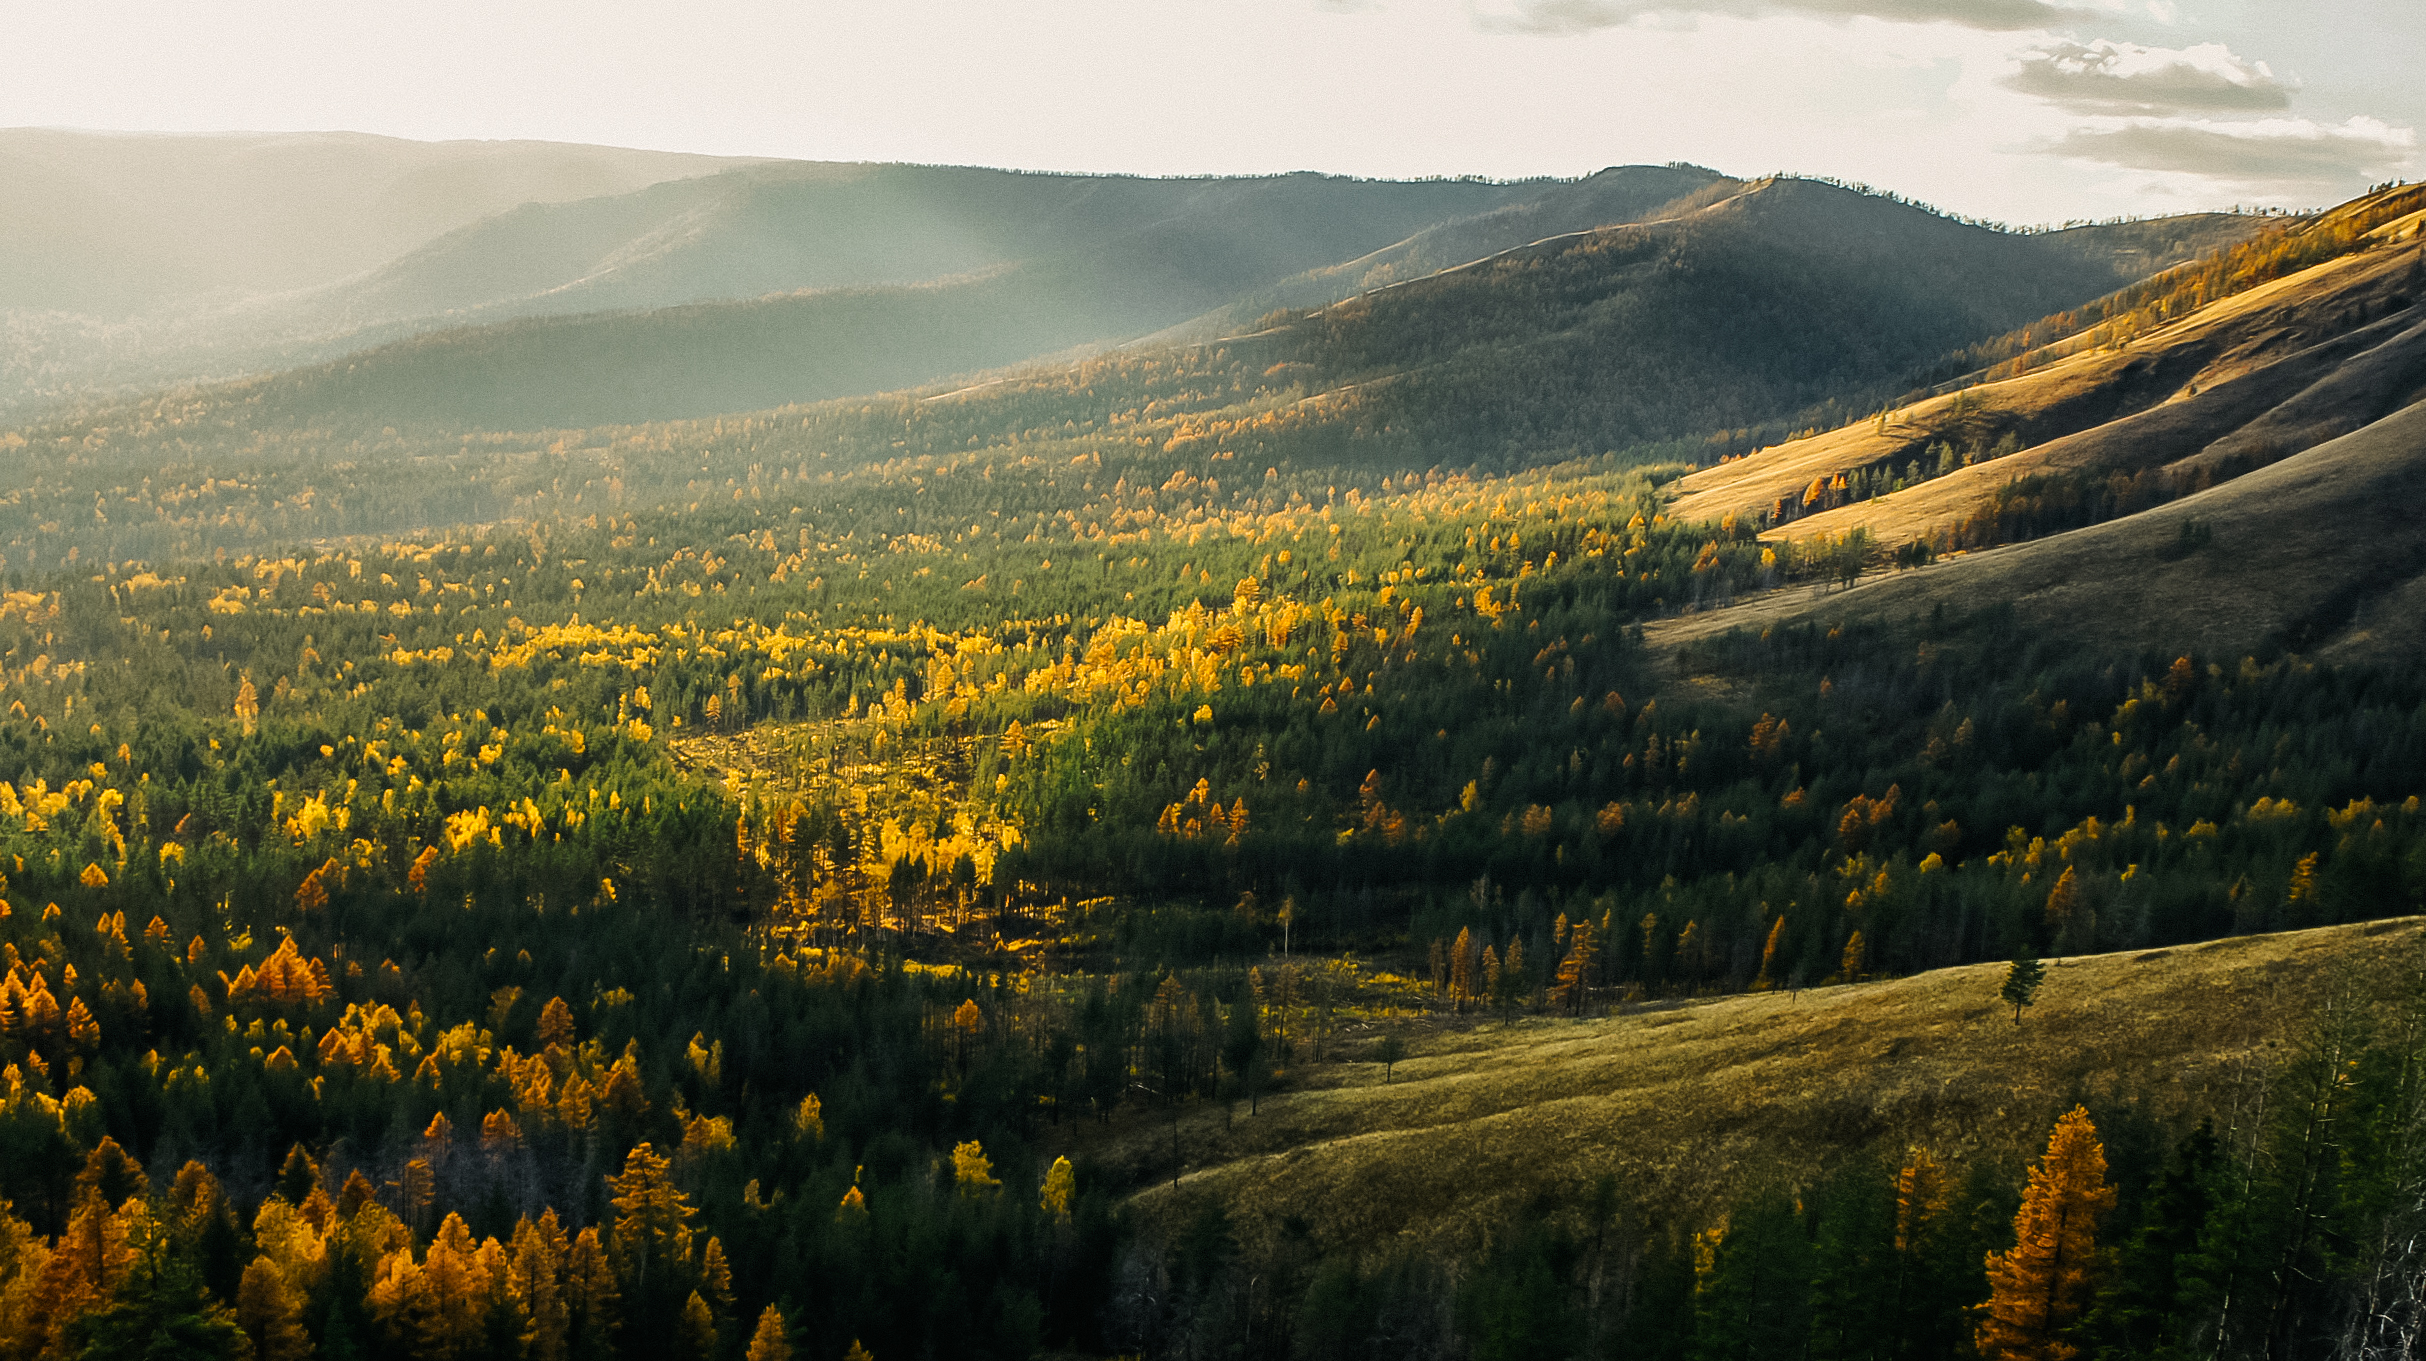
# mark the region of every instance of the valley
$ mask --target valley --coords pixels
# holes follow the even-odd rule
[[[820,1355],[1949,1355],[1971,1346],[2034,1173],[2096,1142],[2105,1255],[2067,1346],[2260,1356],[2345,1335],[2363,1302],[2419,1276],[2418,914],[2426,908],[2426,691],[2416,673],[2426,395],[2419,189],[2395,184],[2314,215],[2211,214],[2015,232],[1842,183],[1630,165],[1571,180],[1167,179],[606,155],[607,148],[356,149],[229,142],[265,177],[309,151],[382,185],[524,170],[288,275],[225,257],[127,311],[49,237],[59,294],[11,298],[20,365],[0,436],[0,1352],[56,1356],[139,1305],[333,1356],[766,1355],[763,1336]],[[140,330],[107,364],[56,347],[46,326]],[[135,193],[119,146],[78,181]],[[298,219],[335,236],[353,191]]]

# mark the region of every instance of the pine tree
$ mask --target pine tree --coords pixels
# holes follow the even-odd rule
[[[1814,1272],[1811,1288],[1812,1322],[1808,1355],[1815,1361],[1852,1361],[1890,1354],[1894,1341],[1897,1274],[1898,1182],[1865,1167],[1839,1174],[1819,1197],[1819,1226],[1813,1252]]]
[[[2115,1203],[2115,1190],[2106,1184],[2104,1151],[2085,1109],[2077,1106],[2056,1123],[2045,1156],[2030,1173],[2024,1199],[2014,1221],[2015,1247],[1986,1257],[1991,1294],[1974,1341],[1985,1361],[2069,1361],[2081,1351],[2070,1335],[2092,1303],[2099,1265],[2096,1234],[2099,1220]]]
[[[197,1272],[175,1250],[167,1229],[146,1215],[135,1228],[131,1259],[97,1307],[72,1319],[61,1332],[58,1355],[85,1361],[123,1361],[127,1358],[171,1357],[235,1361],[246,1353],[248,1340],[231,1309],[213,1299]]]
[[[1222,1047],[1222,1059],[1235,1080],[1249,1095],[1251,1115],[1257,1112],[1264,1068],[1264,1040],[1258,1020],[1255,1001],[1250,993],[1231,1007]]]
[[[2026,944],[2012,961],[1999,995],[2015,1008],[2015,1025],[2021,1024],[2022,1010],[2032,1003],[2045,975],[2045,966]]]
[[[1799,1355],[1813,1334],[1809,1286],[1814,1276],[1813,1248],[1794,1197],[1777,1190],[1756,1195],[1737,1212],[1709,1248],[1709,1264],[1695,1302],[1695,1356],[1711,1360]]]
[[[2211,1122],[2204,1123],[2176,1146],[2147,1196],[2137,1229],[2116,1256],[2115,1268],[2083,1329],[2100,1361],[2124,1361],[2163,1354],[2183,1337],[2181,1313],[2186,1269],[2193,1261],[2215,1205],[2212,1186],[2222,1152]]]

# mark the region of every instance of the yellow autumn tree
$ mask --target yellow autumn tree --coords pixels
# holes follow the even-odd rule
[[[652,1267],[661,1270],[688,1262],[692,1232],[687,1223],[698,1212],[670,1177],[670,1160],[656,1153],[652,1144],[642,1143],[629,1152],[622,1172],[608,1180],[617,1213],[610,1241],[623,1278],[634,1282],[648,1279]]]
[[[1475,994],[1474,968],[1476,957],[1476,949],[1470,928],[1462,928],[1450,948],[1449,971],[1449,985],[1452,1003],[1461,1012]]]
[[[620,1293],[611,1262],[602,1245],[596,1226],[580,1229],[566,1253],[564,1270],[567,1313],[567,1355],[592,1356],[607,1354],[619,1325]]]
[[[759,1318],[746,1352],[746,1361],[792,1361],[793,1349],[788,1338],[784,1316],[774,1305],[768,1305]]]
[[[1974,1341],[1985,1361],[2070,1361],[2080,1353],[2067,1335],[2093,1302],[2097,1267],[2096,1232],[2098,1220],[2115,1204],[2116,1192],[2105,1181],[2106,1162],[2097,1132],[2085,1109],[2077,1106],[2057,1122],[2044,1157],[2030,1173],[2024,1199],[2015,1219],[2016,1246],[2005,1252],[1988,1254],[1986,1264],[1991,1293]]]
[[[689,1294],[680,1314],[678,1333],[678,1354],[685,1361],[710,1361],[715,1352],[718,1334],[710,1308],[699,1292],[695,1290]]]
[[[289,1289],[278,1267],[266,1256],[257,1256],[242,1274],[236,1304],[236,1317],[250,1344],[246,1354],[250,1361],[300,1361],[311,1353],[311,1345],[302,1325],[302,1303]]]
[[[1075,1170],[1066,1155],[1056,1158],[1043,1182],[1040,1193],[1040,1208],[1058,1220],[1065,1220],[1070,1217],[1075,1196]]]
[[[1555,976],[1555,1002],[1562,1009],[1581,1016],[1588,996],[1590,976],[1597,954],[1597,946],[1590,921],[1584,920],[1575,923],[1571,933],[1571,945]]]
[[[1784,941],[1786,926],[1786,917],[1781,913],[1767,934],[1762,950],[1759,970],[1753,985],[1753,991],[1764,991],[1772,989],[1777,985],[1775,975],[1775,964]]]
[[[959,1193],[966,1197],[976,1197],[998,1187],[1001,1183],[992,1174],[991,1162],[984,1153],[980,1142],[972,1140],[956,1145],[952,1155],[956,1186]]]
[[[531,1323],[525,1341],[530,1361],[566,1361],[570,1327],[570,1308],[565,1289],[564,1268],[568,1244],[554,1209],[546,1210],[537,1222],[525,1217],[518,1221],[512,1237],[512,1260],[509,1272],[510,1289],[523,1303]]]
[[[2067,865],[2050,891],[2045,910],[2048,921],[2055,931],[2059,950],[2070,948],[2073,942],[2073,931],[2083,903],[2083,891],[2074,867]]]

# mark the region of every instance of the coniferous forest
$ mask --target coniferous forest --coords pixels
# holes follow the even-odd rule
[[[2080,291],[2016,268],[1991,301],[1902,326],[1895,353],[1840,355],[1733,237],[1636,233],[1451,282],[1411,321],[1394,298],[1269,320],[1277,338],[1112,355],[966,385],[696,421],[509,434],[369,419],[296,378],[172,393],[9,429],[0,528],[0,1357],[496,1358],[1585,1357],[2413,1357],[2426,1321],[2426,954],[2332,980],[2327,1002],[2248,1055],[2228,1099],[2174,1100],[2160,1072],[2011,1111],[1993,1148],[1928,1147],[1883,1119],[1816,1175],[1738,1178],[1670,1197],[1608,1170],[1433,1242],[1190,1188],[1182,1119],[1252,1122],[1353,1065],[1380,1085],[1435,1038],[1614,1025],[1743,994],[1852,990],[1982,964],[2004,985],[1981,1023],[2033,1032],[2048,962],[2418,915],[2426,901],[2426,684],[2413,667],[2320,661],[2293,650],[2094,652],[2033,634],[1995,599],[1886,619],[1782,623],[1663,648],[1657,621],[1887,569],[1857,537],[1818,546],[1666,514],[1677,476],[1795,429],[1855,419],[1899,383]],[[1978,546],[2104,517],[2016,483],[1986,510]],[[1533,363],[1527,317],[1590,314],[1588,345]],[[1654,355],[1635,348],[1686,313],[1729,321]],[[1815,289],[1856,287],[1819,249],[1795,268]],[[1831,323],[1859,329],[1911,302],[1883,293]],[[1766,310],[1693,313],[1721,285]]]

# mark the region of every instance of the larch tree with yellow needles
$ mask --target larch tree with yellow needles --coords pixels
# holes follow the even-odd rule
[[[1988,1255],[1986,1263],[1991,1293],[1974,1341],[1986,1361],[2071,1361],[2081,1350],[2067,1336],[2093,1302],[2099,1266],[2096,1237],[2099,1219],[2115,1206],[2116,1192],[2106,1181],[2106,1164],[2101,1142],[2085,1108],[2076,1107],[2057,1121],[2045,1156],[2032,1171],[2015,1223],[2015,1247]]]

